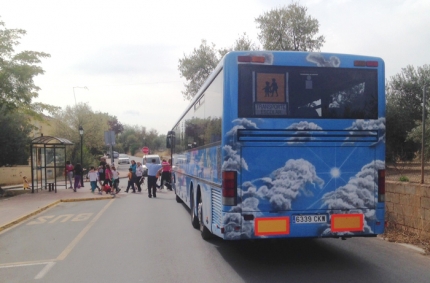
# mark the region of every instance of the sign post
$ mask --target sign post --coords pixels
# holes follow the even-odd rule
[[[114,166],[114,165],[113,146],[116,144],[115,139],[115,132],[113,131],[105,131],[104,134],[105,141],[105,145],[106,145],[110,147],[110,154],[112,166]]]

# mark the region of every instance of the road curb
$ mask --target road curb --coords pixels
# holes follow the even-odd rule
[[[55,206],[61,202],[76,202],[83,201],[102,200],[111,199],[114,197],[110,196],[107,196],[103,197],[97,197],[85,198],[65,199],[61,199],[53,202],[32,212],[6,224],[2,226],[0,226],[0,233],[5,230],[26,220],[31,217],[44,211],[51,207]]]
[[[110,195],[108,196],[94,197],[88,198],[84,198],[68,199],[63,199],[59,201],[61,202],[75,202],[84,201],[101,200],[110,199],[114,198]]]
[[[26,220],[32,216],[33,216],[51,207],[56,205],[62,201],[60,200],[58,200],[54,202],[38,209],[13,221],[6,224],[0,227],[0,232],[9,228],[25,220]]]

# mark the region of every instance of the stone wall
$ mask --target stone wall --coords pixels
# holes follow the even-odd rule
[[[393,225],[397,228],[403,229],[415,233],[419,236],[425,238],[430,238],[430,185],[414,183],[386,181],[386,220],[388,221],[388,225]]]
[[[23,166],[4,167],[0,167],[0,186],[6,186],[10,185],[23,184],[23,177],[26,176],[28,181],[31,182],[31,167],[28,165],[21,165]]]

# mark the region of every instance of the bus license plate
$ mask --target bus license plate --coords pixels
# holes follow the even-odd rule
[[[295,223],[299,224],[306,223],[326,223],[327,221],[327,216],[325,215],[298,215],[293,219],[295,219]]]

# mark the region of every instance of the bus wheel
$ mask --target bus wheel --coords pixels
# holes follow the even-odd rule
[[[204,240],[209,240],[212,236],[212,235],[208,228],[204,225],[203,210],[203,205],[202,198],[201,195],[199,199],[198,210],[199,223],[201,235]]]
[[[181,198],[177,195],[176,196],[176,202],[178,203],[182,203],[182,202]]]
[[[190,194],[191,195],[190,200],[190,209],[191,209],[190,213],[192,226],[196,229],[198,229],[200,226],[198,217],[195,215],[193,191],[191,191]]]

